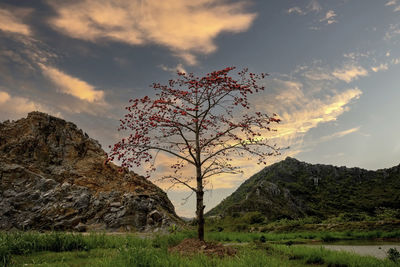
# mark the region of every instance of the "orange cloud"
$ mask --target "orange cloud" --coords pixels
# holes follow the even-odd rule
[[[61,118],[61,114],[56,112],[41,104],[37,103],[30,99],[23,97],[16,96],[12,96],[8,93],[4,91],[0,91],[0,119],[16,119],[24,116],[28,113],[35,110],[44,112],[52,114]]]
[[[213,52],[217,49],[214,40],[221,32],[231,32],[235,33],[244,31],[248,29],[256,16],[254,13],[245,12],[245,2],[232,2],[212,0],[194,0],[190,1],[180,0],[170,0],[158,1],[154,0],[140,1],[119,1],[103,0],[97,1],[84,0],[84,1],[48,2],[56,11],[58,15],[50,20],[50,24],[56,29],[72,37],[94,42],[105,40],[111,40],[132,45],[140,45],[151,43],[162,45],[168,47],[178,56],[185,60],[187,64],[196,64],[195,53],[207,54]]]
[[[3,31],[7,32],[16,33],[28,36],[31,35],[31,31],[29,26],[25,24],[21,21],[20,17],[30,13],[30,11],[26,9],[16,9],[14,13],[8,10],[4,9],[0,9],[0,30]]]
[[[347,65],[342,68],[338,69],[335,69],[332,74],[332,75],[338,79],[342,80],[348,83],[352,81],[353,80],[355,80],[362,76],[366,76],[368,75],[368,71],[362,67],[360,66],[351,65]]]
[[[47,76],[54,84],[58,86],[58,90],[63,93],[68,94],[77,98],[83,100],[90,102],[94,102],[98,101],[102,102],[104,97],[104,91],[95,90],[95,87],[89,84],[88,83],[77,78],[69,75],[53,67],[47,66],[43,64],[39,63],[39,67],[40,66],[45,76]]]
[[[383,64],[383,63],[378,66],[372,67],[371,66],[371,70],[374,72],[385,71],[389,69],[389,67],[387,63]]]
[[[300,67],[296,71],[301,73],[305,78],[311,81],[334,81],[332,82],[343,81],[349,83],[360,78],[369,75],[368,71],[363,67],[358,64],[354,61],[356,56],[367,56],[365,55],[356,55],[354,53],[346,54],[345,53],[345,57],[353,59],[345,63],[340,67],[338,67],[332,70],[332,69],[326,66],[320,66],[318,61],[315,61],[311,67],[305,66]]]
[[[282,124],[278,127],[278,131],[274,136],[274,138],[285,138],[292,140],[295,135],[302,135],[311,129],[316,127],[321,123],[333,121],[339,116],[348,110],[347,106],[353,99],[357,99],[363,93],[358,88],[350,89],[333,96],[328,96],[324,99],[310,99],[302,98],[295,101],[299,101],[291,106],[286,106],[287,110],[279,114],[282,119]],[[275,107],[279,110],[283,108]]]
[[[0,91],[0,104],[4,104],[5,103],[10,99],[10,95],[8,93]]]

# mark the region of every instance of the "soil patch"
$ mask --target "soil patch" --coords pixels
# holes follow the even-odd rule
[[[182,255],[189,256],[198,253],[202,253],[208,256],[215,256],[219,257],[232,256],[237,253],[236,249],[229,247],[224,247],[222,243],[209,242],[201,241],[197,239],[191,238],[193,239],[186,239],[177,245],[173,247],[169,248],[169,252],[177,252]]]

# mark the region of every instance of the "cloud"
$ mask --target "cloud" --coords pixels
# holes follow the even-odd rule
[[[388,1],[385,5],[385,6],[389,6],[396,5],[397,4],[397,0],[392,0]]]
[[[339,68],[335,69],[332,73],[333,76],[340,80],[342,80],[348,83],[359,78],[359,77],[366,76],[368,75],[368,71],[364,68],[360,66],[348,64],[341,68]]]
[[[295,14],[304,15],[306,14],[300,7],[296,6],[295,7],[289,8],[287,11],[288,14]]]
[[[352,52],[348,53],[345,53],[344,52],[343,57],[350,59],[354,61],[356,61],[362,58],[368,58],[372,55],[371,54],[370,52],[360,53],[362,52]]]
[[[28,36],[20,34],[3,34],[0,30],[0,91],[9,92],[13,92],[12,102],[7,102],[8,107],[12,103],[23,106],[25,111],[27,112],[37,109],[44,112],[48,111],[55,115],[60,114],[53,111],[56,111],[72,114],[81,113],[85,113],[98,116],[108,117],[113,116],[110,112],[110,106],[105,100],[105,92],[97,89],[92,85],[82,80],[54,67],[55,63],[60,59],[59,55],[54,52],[55,50],[33,36]],[[15,118],[15,114],[7,113],[9,118]],[[19,117],[27,114],[23,112],[17,112]],[[29,98],[24,97],[28,91],[31,94]],[[5,94],[2,94],[2,99],[5,100]],[[38,77],[42,79],[35,79]]]
[[[180,72],[187,73],[187,72],[184,67],[180,62],[177,66],[173,67],[168,67],[164,65],[160,65],[160,68],[165,71],[170,72],[174,74],[175,74],[179,71]]]
[[[245,31],[249,28],[256,17],[255,13],[246,12],[246,6],[244,1],[234,2],[211,0],[195,0],[191,1],[179,0],[118,1],[104,0],[96,1],[87,0],[83,1],[68,1],[62,2],[46,1],[57,11],[57,16],[50,20],[50,25],[68,36],[93,42],[97,42],[110,40],[135,45],[155,44],[168,47],[176,55],[184,59],[187,64],[196,64],[195,53],[206,54],[214,52],[217,48],[214,40],[221,32],[230,32],[237,33]]]
[[[310,13],[316,13],[319,17],[323,9],[322,7],[317,0],[311,0],[307,5],[302,8],[298,6],[290,7],[287,11],[288,14],[295,14],[303,16],[307,15]],[[336,19],[337,15],[334,10],[328,10],[323,17],[317,20],[316,19],[317,25],[308,26],[310,30],[320,30],[321,26],[317,24],[319,24],[324,23],[328,25],[335,23],[338,23]]]
[[[0,8],[0,31],[15,33],[23,35],[30,36],[32,33],[30,27],[22,22],[21,18],[30,13],[30,10],[26,9],[16,9],[12,12],[9,10],[4,9]]]
[[[0,104],[4,104],[5,103],[11,98],[9,94],[5,92],[1,91],[0,92]]]
[[[380,65],[375,67],[371,67],[371,70],[374,72],[376,72],[388,70],[388,64],[380,64]]]
[[[395,12],[396,12],[400,11],[400,5],[398,5],[397,6],[398,1],[396,0],[392,0],[388,1],[385,5],[386,6],[393,6],[397,5],[393,10]]]
[[[32,111],[40,111],[52,114],[61,118],[61,114],[53,111],[53,110],[41,104],[35,102],[27,98],[18,96],[11,96],[8,92],[0,91],[0,120],[11,119],[17,119],[24,116],[28,113]]]
[[[389,41],[395,37],[399,35],[400,35],[400,25],[398,24],[391,24],[390,23],[389,28],[386,32],[384,38],[384,40]]]
[[[347,105],[353,100],[359,98],[362,93],[357,87],[331,96],[328,95],[323,98],[300,97],[283,106],[284,108],[280,107],[280,104],[274,107],[282,119],[282,124],[278,127],[278,131],[276,133],[275,138],[281,138],[289,140],[291,142],[295,140],[300,141],[303,136],[311,129],[317,127],[319,124],[334,121],[348,109]],[[287,94],[294,89],[288,88],[286,94]],[[279,95],[274,98],[279,99]]]
[[[332,10],[328,10],[324,17],[324,18],[321,19],[320,22],[327,22],[325,23],[330,24],[337,23],[337,20],[334,18],[337,16],[335,12]]]
[[[330,80],[334,80],[335,78],[336,77],[332,76],[331,72],[325,68],[324,68],[317,66],[315,67],[314,67],[303,72],[305,73],[301,74],[308,79],[311,80],[317,81]]]
[[[319,139],[319,142],[325,142],[336,138],[340,138],[352,133],[354,133],[360,130],[360,127],[355,127],[350,129],[338,132],[332,134],[327,136],[325,136]]]
[[[302,76],[303,76],[309,81],[329,81],[333,82],[340,81],[344,81],[349,84],[351,81],[356,80],[360,77],[367,76],[369,72],[365,68],[361,66],[354,60],[355,58],[354,54],[346,55],[346,57],[352,57],[351,61],[344,63],[342,67],[337,67],[332,70],[332,69],[327,66],[321,66],[320,62],[314,62],[312,66],[304,66],[300,69],[296,70],[295,72],[300,72]]]
[[[45,76],[49,78],[54,84],[58,86],[58,90],[64,94],[68,94],[77,98],[83,100],[90,102],[102,102],[104,99],[104,92],[99,90],[95,90],[95,87],[89,84],[88,83],[77,78],[69,75],[61,71],[56,68],[42,64],[39,64]]]
[[[310,11],[316,12],[320,12],[322,9],[322,8],[318,1],[316,0],[311,0],[307,7]]]
[[[315,12],[317,13],[321,11],[323,9],[317,0],[311,0],[303,9],[298,6],[293,7],[288,9],[286,13],[290,14],[306,15],[311,12]]]

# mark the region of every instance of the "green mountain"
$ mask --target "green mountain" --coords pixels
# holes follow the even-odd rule
[[[315,216],[324,218],[342,213],[355,213],[364,212],[373,215],[377,209],[383,208],[398,209],[400,205],[400,165],[387,169],[373,171],[357,168],[338,167],[329,165],[315,164],[309,164],[289,157],[282,161],[267,167],[244,182],[235,192],[206,214],[206,216],[227,215],[233,216],[251,212],[260,212],[269,220],[286,218],[293,219],[308,216]]]

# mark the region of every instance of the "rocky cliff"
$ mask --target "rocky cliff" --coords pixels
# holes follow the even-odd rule
[[[73,230],[83,231],[88,230],[150,230],[166,226],[181,221],[176,215],[172,204],[164,192],[146,179],[132,172],[124,170],[112,163],[105,165],[105,153],[98,142],[94,140],[72,123],[40,112],[32,112],[25,118],[12,122],[6,121],[0,124],[0,229]]]
[[[262,213],[267,219],[296,218],[307,216],[315,216],[323,218],[342,213],[367,213],[373,215],[376,210],[380,208],[398,209],[400,205],[400,165],[387,169],[373,171],[357,168],[349,168],[318,164],[309,164],[289,157],[285,160],[267,167],[247,180],[230,196],[206,214],[209,216],[214,215],[252,212],[257,211]]]

